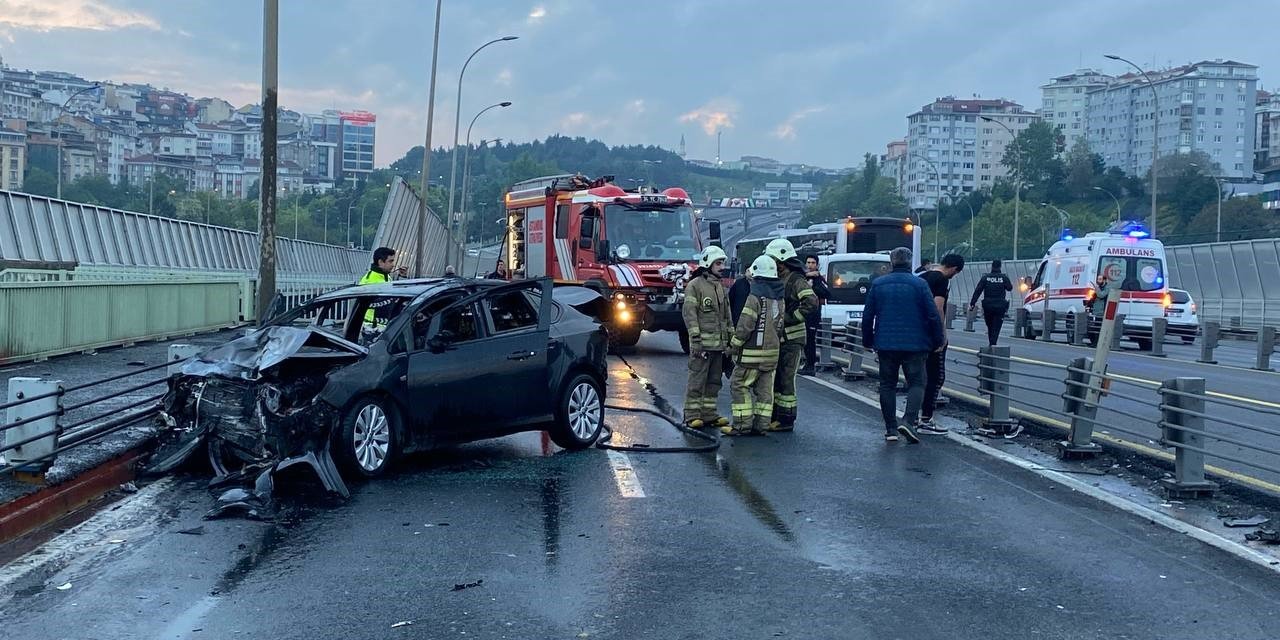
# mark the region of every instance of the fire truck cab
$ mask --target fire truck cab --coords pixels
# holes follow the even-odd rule
[[[612,175],[591,180],[581,175],[559,175],[528,180],[512,186],[505,197],[508,229],[504,250],[506,262],[519,278],[552,277],[558,282],[580,284],[597,290],[610,301],[614,313],[607,323],[615,343],[628,346],[636,344],[642,331],[678,331],[686,351],[688,343],[681,314],[684,285],[696,266],[703,245],[691,199],[682,188],[669,188],[661,192],[626,191],[611,183]],[[718,238],[718,223],[711,223],[710,235],[713,241]]]
[[[1132,337],[1143,350],[1150,349],[1152,318],[1164,316],[1169,300],[1164,246],[1136,222],[1117,223],[1106,232],[1089,233],[1082,237],[1074,237],[1068,229],[1042,260],[1035,276],[1022,285],[1024,296],[1023,306],[1028,310],[1028,332],[1024,337],[1034,338],[1041,330],[1044,311],[1051,308],[1059,319],[1089,318],[1089,308],[1097,294],[1096,281],[1103,275],[1112,286],[1120,286],[1121,296],[1118,312],[1124,315],[1123,335]],[[1091,340],[1096,332],[1097,318],[1092,318],[1089,334]]]

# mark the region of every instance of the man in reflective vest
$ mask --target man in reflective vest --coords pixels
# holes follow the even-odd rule
[[[735,356],[735,364],[730,381],[733,425],[720,428],[725,436],[762,435],[768,430],[773,410],[774,375],[779,361],[780,336],[783,324],[785,289],[777,277],[777,265],[771,257],[762,254],[751,266],[751,289],[737,322],[730,343],[730,352]]]
[[[359,281],[358,285],[376,284],[390,282],[393,270],[403,277],[405,269],[401,266],[398,270],[395,266],[396,255],[395,250],[387,247],[378,247],[373,253],[371,268]],[[365,323],[372,325],[376,324],[375,309],[371,308],[365,312]]]
[[[774,414],[769,431],[793,431],[797,415],[796,378],[807,337],[807,318],[818,312],[818,299],[809,281],[805,276],[804,265],[790,241],[780,238],[769,243],[764,253],[777,263],[779,276],[785,291],[785,313],[782,342],[774,385]]]
[[[709,246],[699,259],[699,266],[686,286],[682,314],[690,345],[689,375],[684,407],[684,424],[691,428],[728,425],[729,421],[717,413],[717,399],[722,386],[723,352],[727,346],[730,332],[730,312],[726,290],[719,277],[728,258],[720,247]]]

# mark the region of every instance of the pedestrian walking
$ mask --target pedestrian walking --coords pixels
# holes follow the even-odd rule
[[[791,243],[785,239],[780,238],[768,243],[765,253],[777,263],[778,278],[782,281],[785,291],[786,314],[784,320],[783,342],[780,348],[778,368],[774,379],[774,417],[770,425],[770,431],[786,432],[794,429],[798,413],[798,404],[795,385],[806,338],[806,319],[817,310],[818,299],[804,274],[802,262]]]
[[[924,396],[926,355],[943,345],[942,323],[927,283],[911,273],[911,249],[900,247],[890,252],[891,272],[873,280],[865,302],[861,327],[864,346],[877,352],[879,367],[879,397],[885,428],[886,442],[897,442],[899,433],[913,443],[920,442],[914,427]],[[900,423],[896,410],[896,390],[900,371],[905,376],[907,384],[906,408]]]
[[[943,328],[943,340],[941,346],[930,352],[926,360],[926,384],[921,416],[916,428],[919,433],[934,435],[945,434],[947,430],[933,420],[937,400],[945,380],[945,360],[948,343],[945,322]],[[947,254],[936,267],[919,275],[928,284],[939,317],[944,319],[949,295],[949,281],[964,269],[964,258],[957,254]]]
[[[969,307],[970,313],[975,312],[979,298],[982,298],[982,313],[987,329],[989,345],[996,346],[1009,305],[1008,295],[1013,289],[1012,281],[1002,271],[1002,260],[996,259],[991,262],[991,271],[980,279],[971,297]]]
[[[735,365],[730,379],[732,424],[721,428],[721,433],[727,436],[762,435],[769,429],[773,413],[774,391],[774,378],[779,362],[779,352],[785,312],[785,286],[778,278],[777,265],[771,257],[762,255],[752,264],[750,289],[730,341],[730,351],[734,355]]]
[[[730,421],[717,413],[717,399],[722,386],[723,358],[730,336],[730,312],[726,290],[719,278],[728,257],[720,247],[712,246],[705,250],[699,260],[699,265],[686,286],[682,314],[690,345],[689,373],[684,406],[684,425],[696,429],[706,426],[726,426]]]
[[[819,270],[819,260],[815,255],[810,255],[805,258],[805,276],[818,300],[817,308],[813,313],[806,317],[806,338],[804,354],[804,365],[799,374],[812,376],[816,374],[817,351],[817,336],[821,320],[821,309],[826,300],[830,295],[830,291],[822,274]]]

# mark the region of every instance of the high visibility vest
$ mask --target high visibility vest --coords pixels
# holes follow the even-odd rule
[[[359,281],[357,285],[364,285],[390,282],[390,278],[388,274],[382,273],[371,268]],[[365,322],[369,324],[375,324],[375,310],[371,308],[365,312]]]

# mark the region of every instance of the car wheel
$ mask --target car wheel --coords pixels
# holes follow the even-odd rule
[[[604,417],[604,397],[601,386],[596,380],[585,374],[577,374],[565,385],[557,404],[555,422],[549,433],[553,442],[564,449],[571,450],[580,450],[589,447],[595,443],[602,430]]]
[[[685,331],[678,331],[679,341],[681,349],[684,354],[689,354],[691,351],[689,334]]]
[[[358,399],[348,410],[339,426],[336,443],[333,449],[337,453],[336,460],[343,468],[367,478],[377,477],[385,473],[396,456],[400,433],[399,415],[386,401],[371,397]]]
[[[641,330],[637,329],[633,330],[628,329],[624,330],[618,330],[616,333],[616,345],[627,347],[632,347],[636,345],[640,338]]]

